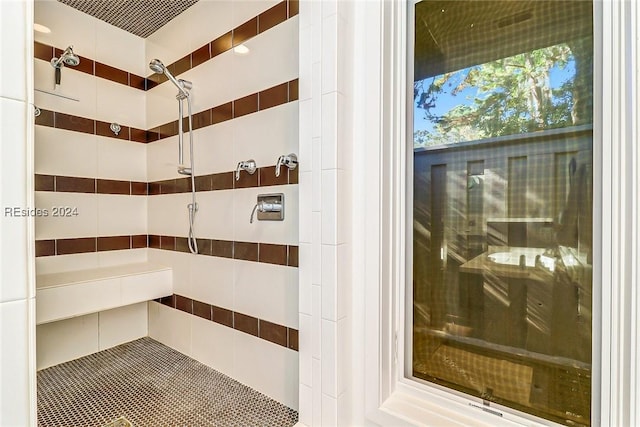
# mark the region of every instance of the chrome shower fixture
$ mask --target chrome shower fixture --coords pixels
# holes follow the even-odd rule
[[[73,46],[68,46],[59,58],[53,57],[50,62],[55,70],[55,84],[60,84],[61,80],[61,69],[63,65],[72,66],[77,66],[80,62],[80,57],[73,52]]]
[[[291,170],[295,169],[298,164],[297,156],[293,153],[291,153],[287,155],[281,155],[278,159],[276,165],[275,172],[275,176],[278,177],[280,176],[280,167],[285,166]]]
[[[256,172],[257,168],[255,160],[251,159],[246,161],[242,161],[238,163],[235,175],[235,179],[237,182],[240,178],[240,170],[244,170],[251,175],[252,175]]]
[[[190,93],[186,92],[192,88],[192,82],[181,79],[177,79],[172,75],[164,64],[158,59],[153,59],[149,64],[150,69],[157,74],[163,74],[177,87],[179,92],[176,98],[181,99],[187,98]]]
[[[190,252],[194,254],[198,254],[198,248],[194,226],[196,213],[198,210],[198,205],[196,201],[196,188],[195,183],[194,160],[193,128],[192,123],[192,106],[188,91],[192,89],[192,83],[182,79],[176,79],[169,71],[159,59],[153,59],[149,64],[150,69],[155,73],[164,75],[179,89],[176,98],[178,102],[178,174],[190,176],[191,186],[191,203],[187,204],[189,223],[189,232],[187,240]],[[184,119],[183,104],[186,99],[188,110],[187,118],[189,137],[189,146],[190,152],[189,165],[184,165],[184,157],[183,153],[184,149],[183,140],[184,136],[183,123]]]

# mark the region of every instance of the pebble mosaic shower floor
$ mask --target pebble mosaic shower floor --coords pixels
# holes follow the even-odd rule
[[[242,384],[150,338],[144,338],[39,371],[37,376],[38,390],[38,427],[95,427],[132,425],[138,427],[185,426],[194,427],[217,426],[293,426],[298,420],[297,412]]]

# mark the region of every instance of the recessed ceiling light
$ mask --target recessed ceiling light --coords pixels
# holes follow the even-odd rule
[[[51,30],[47,27],[43,25],[36,23],[34,23],[33,27],[34,31],[36,31],[42,33],[47,33],[45,34],[51,33]]]
[[[233,48],[235,53],[243,55],[249,53],[250,49],[243,44],[241,44]]]

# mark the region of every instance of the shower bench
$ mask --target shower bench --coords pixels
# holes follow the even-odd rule
[[[168,296],[173,293],[172,278],[172,268],[147,262],[128,264],[65,272],[38,275],[36,279],[36,325],[88,314]]]

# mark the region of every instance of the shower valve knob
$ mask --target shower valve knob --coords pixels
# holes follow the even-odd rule
[[[278,159],[276,165],[275,174],[276,178],[280,176],[280,167],[285,166],[292,170],[296,168],[298,164],[297,156],[293,153],[286,155],[281,155]]]
[[[240,170],[244,170],[251,175],[255,173],[257,169],[255,160],[251,159],[246,161],[242,161],[238,163],[235,175],[235,179],[237,182],[240,178]]]

